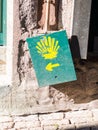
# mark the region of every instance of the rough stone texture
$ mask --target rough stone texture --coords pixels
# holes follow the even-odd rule
[[[98,130],[98,121],[94,121],[93,118],[94,118],[95,110],[92,111],[88,110],[83,110],[81,111],[75,111],[71,112],[71,114],[68,112],[65,113],[65,117],[64,115],[63,118],[64,119],[58,118],[58,120],[56,116],[54,116],[55,114],[59,115],[64,114],[64,112],[52,113],[51,112],[51,117],[53,117],[53,119],[49,118],[47,120],[47,116],[49,115],[50,118],[50,114],[44,114],[43,114],[44,119],[43,120],[39,117],[43,115],[42,114],[31,115],[17,116],[0,116],[0,130]],[[74,116],[74,120],[76,115],[76,118],[78,118],[77,122],[71,122],[71,121]],[[84,121],[86,122],[81,122],[81,120],[85,117],[87,116],[86,120]],[[92,117],[91,115],[89,116],[90,113],[92,113]],[[97,112],[97,109],[96,110]],[[86,113],[88,114],[85,114]],[[70,119],[67,119],[68,118]]]
[[[14,70],[13,71],[13,86],[5,86],[1,88],[0,89],[0,114],[7,115],[24,115],[36,113],[54,112],[59,111],[67,111],[89,109],[98,108],[98,61],[92,61],[91,59],[85,62],[75,61],[75,65],[77,77],[77,81],[73,82],[65,83],[51,86],[47,86],[43,88],[39,88],[37,82],[37,81],[31,60],[25,39],[33,33],[34,36],[37,32],[36,30],[37,18],[37,4],[38,6],[37,0],[14,0],[14,40],[13,57],[14,61],[13,66]],[[70,32],[70,28],[69,26],[71,21],[70,21],[72,9],[71,7],[72,5],[72,0],[63,0],[60,4],[60,12],[62,9],[62,15],[59,15],[59,17],[62,16],[63,22],[62,26],[63,30],[65,27],[65,23],[68,28],[67,30],[68,34]],[[67,24],[64,20],[65,20],[65,16],[68,17],[68,27]],[[62,118],[62,114],[61,114],[59,118]],[[59,26],[61,26],[60,21],[59,22]],[[68,10],[67,15],[65,12]]]
[[[74,16],[73,21],[73,31],[72,35],[76,36],[77,39],[79,43],[81,56],[82,59],[86,59],[87,57],[87,52],[88,40],[89,26],[90,14],[91,4],[91,0],[75,0]]]
[[[37,0],[19,0],[19,15],[21,28],[25,28],[26,30],[30,30],[31,28],[34,29],[37,25],[37,3],[38,5]]]

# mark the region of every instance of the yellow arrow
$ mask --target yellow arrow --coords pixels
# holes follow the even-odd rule
[[[55,64],[49,63],[48,64],[46,67],[46,70],[49,71],[53,71],[53,68],[55,68],[61,65],[58,63]]]

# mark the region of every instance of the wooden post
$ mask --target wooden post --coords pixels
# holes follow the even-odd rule
[[[47,2],[46,5],[46,13],[45,26],[45,33],[48,31],[49,27],[49,12],[50,4],[50,0],[45,1]]]

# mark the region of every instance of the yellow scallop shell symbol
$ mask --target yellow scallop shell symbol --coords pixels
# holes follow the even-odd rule
[[[50,36],[46,38],[47,37],[45,37],[38,42],[37,41],[37,45],[36,48],[38,53],[45,59],[53,59],[57,57],[58,51],[60,47],[59,44],[58,40],[54,39],[56,38],[51,38]]]

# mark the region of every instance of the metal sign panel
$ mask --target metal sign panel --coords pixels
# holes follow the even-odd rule
[[[43,35],[30,38],[27,39],[28,45],[30,52],[31,57],[34,67],[39,86],[42,87],[44,86],[56,84],[71,81],[76,80],[76,76],[73,63],[72,60],[71,54],[68,42],[67,36],[65,31],[58,31],[60,32],[56,32],[49,34]]]

